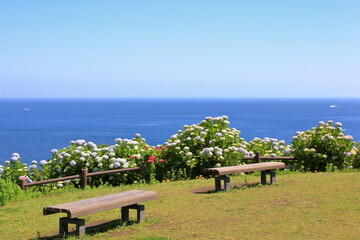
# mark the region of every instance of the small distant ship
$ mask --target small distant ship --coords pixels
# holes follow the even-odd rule
[[[28,108],[25,108],[24,111],[30,111],[32,109]]]
[[[336,105],[331,105],[328,107],[333,108],[339,107]]]

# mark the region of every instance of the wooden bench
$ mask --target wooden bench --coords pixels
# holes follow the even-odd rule
[[[85,233],[85,219],[78,219],[78,217],[113,209],[121,207],[121,217],[122,221],[129,221],[129,209],[137,209],[137,222],[140,223],[145,221],[145,206],[138,203],[156,199],[157,197],[157,193],[152,191],[138,190],[130,190],[132,191],[123,192],[82,200],[63,204],[46,207],[43,210],[43,215],[47,215],[62,212],[67,213],[67,217],[60,218],[59,223],[59,231],[60,237],[68,234],[68,223],[76,224],[76,235],[82,237]]]
[[[212,175],[218,175],[215,178],[215,191],[227,190],[230,189],[230,179],[227,175],[229,174],[242,173],[258,171],[261,171],[261,184],[265,184],[267,183],[266,179],[266,175],[269,174],[270,176],[270,183],[272,184],[276,182],[276,174],[275,170],[279,168],[285,168],[285,163],[281,162],[264,162],[260,163],[248,164],[243,165],[224,167],[213,168],[209,168],[205,169],[205,174]],[[224,189],[222,189],[221,181],[224,181]]]

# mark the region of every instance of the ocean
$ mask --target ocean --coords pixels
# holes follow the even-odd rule
[[[215,117],[225,115],[229,117],[230,127],[240,130],[242,137],[249,141],[256,137],[271,137],[285,140],[289,145],[295,132],[308,130],[317,125],[319,121],[333,120],[342,122],[345,133],[353,136],[356,141],[360,141],[360,99],[355,99],[0,99],[0,164],[9,159],[11,154],[15,152],[20,153],[22,162],[29,163],[33,160],[45,160],[51,158],[50,149],[68,147],[71,140],[83,139],[100,144],[110,144],[115,143],[115,138],[132,138],[135,133],[140,133],[151,146],[163,143],[185,125],[196,124],[208,116]]]

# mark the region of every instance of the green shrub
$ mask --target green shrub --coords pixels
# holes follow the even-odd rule
[[[245,149],[246,145],[244,139],[239,137],[240,131],[229,127],[230,123],[227,116],[213,118],[209,117],[197,124],[184,126],[183,130],[179,130],[177,134],[173,135],[161,148],[163,149],[162,153],[162,157],[165,161],[163,165],[164,169],[159,180],[169,179],[173,179],[173,175],[176,174],[178,179],[187,178],[194,178],[199,175],[203,174],[204,168],[219,166],[227,166],[240,164],[243,157],[249,154]]]
[[[279,139],[266,137],[262,139],[259,138],[255,138],[251,141],[248,143],[246,148],[250,153],[252,155],[257,152],[259,152],[261,156],[270,156],[274,157],[279,156],[286,156],[290,155],[291,151],[291,150],[290,146],[287,146],[284,140],[279,140],[281,141],[277,140]]]
[[[0,179],[0,206],[4,205],[8,202],[21,199],[23,198],[25,194],[24,192],[18,185],[11,181],[10,180]]]
[[[360,146],[360,142],[359,141],[356,145],[355,149],[354,147],[354,152],[356,152],[355,156],[354,157],[353,164],[353,168],[360,168],[360,151],[358,150]]]
[[[305,171],[316,171],[337,170],[337,169],[341,170],[352,165],[355,152],[354,151],[354,143],[352,136],[343,134],[341,126],[343,125],[339,122],[333,124],[332,120],[325,123],[321,121],[317,127],[314,127],[310,130],[303,132],[297,132],[297,135],[293,137],[292,145],[293,153],[298,159],[295,165],[295,169],[301,169]]]

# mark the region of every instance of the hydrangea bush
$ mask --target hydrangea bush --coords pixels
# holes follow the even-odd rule
[[[259,152],[261,156],[269,156],[273,157],[282,156],[288,156],[290,155],[292,151],[290,146],[286,145],[285,141],[274,138],[272,138],[266,137],[262,139],[258,138],[255,138],[247,144],[247,150],[251,153],[249,154],[254,155],[254,153]]]
[[[105,145],[96,145],[95,143],[82,140],[71,141],[69,147],[59,150],[54,149],[51,151],[53,155],[52,159],[48,161],[40,162],[44,176],[50,176],[53,178],[78,174],[85,168],[90,172],[96,172],[117,169],[136,167],[137,166],[144,167],[144,161],[150,153],[152,147],[145,143],[145,139],[141,138],[140,134],[136,134],[135,138],[131,139],[125,139],[117,138],[115,144],[107,146]],[[117,185],[121,183],[132,183],[137,177],[132,171],[124,174],[102,175],[90,178],[89,182],[93,185],[99,185],[105,183],[109,183],[113,185]]]
[[[213,118],[209,116],[198,124],[190,125],[184,125],[183,130],[179,130],[177,134],[174,135],[161,146],[163,150],[162,158],[166,160],[164,164],[165,171],[156,174],[161,174],[160,179],[174,178],[174,176],[178,179],[189,178],[193,178],[203,173],[204,168],[219,166],[223,166],[236,165],[240,164],[243,157],[249,154],[245,149],[246,145],[244,139],[239,137],[240,131],[229,127],[229,122],[227,116]]]
[[[298,160],[295,166],[296,169],[301,169],[305,171],[321,171],[343,169],[352,166],[352,161],[355,153],[353,137],[349,135],[345,135],[342,130],[342,125],[339,121],[333,124],[333,120],[326,123],[321,121],[318,126],[314,127],[310,130],[303,132],[296,132],[296,136],[293,137],[292,145],[293,151],[294,149],[293,155],[297,157]]]
[[[353,150],[352,149],[352,153],[356,156],[354,156],[353,164],[353,168],[360,168],[360,152],[359,150],[360,146],[360,142],[358,142],[355,146]]]
[[[10,160],[6,161],[5,162],[5,166],[0,165],[0,177],[3,179],[14,182],[17,182],[19,178],[20,177],[24,175],[28,172],[35,172],[36,170],[37,169],[33,169],[33,165],[28,167],[26,163],[21,163],[20,159],[20,155],[17,153],[13,153],[11,156]]]

